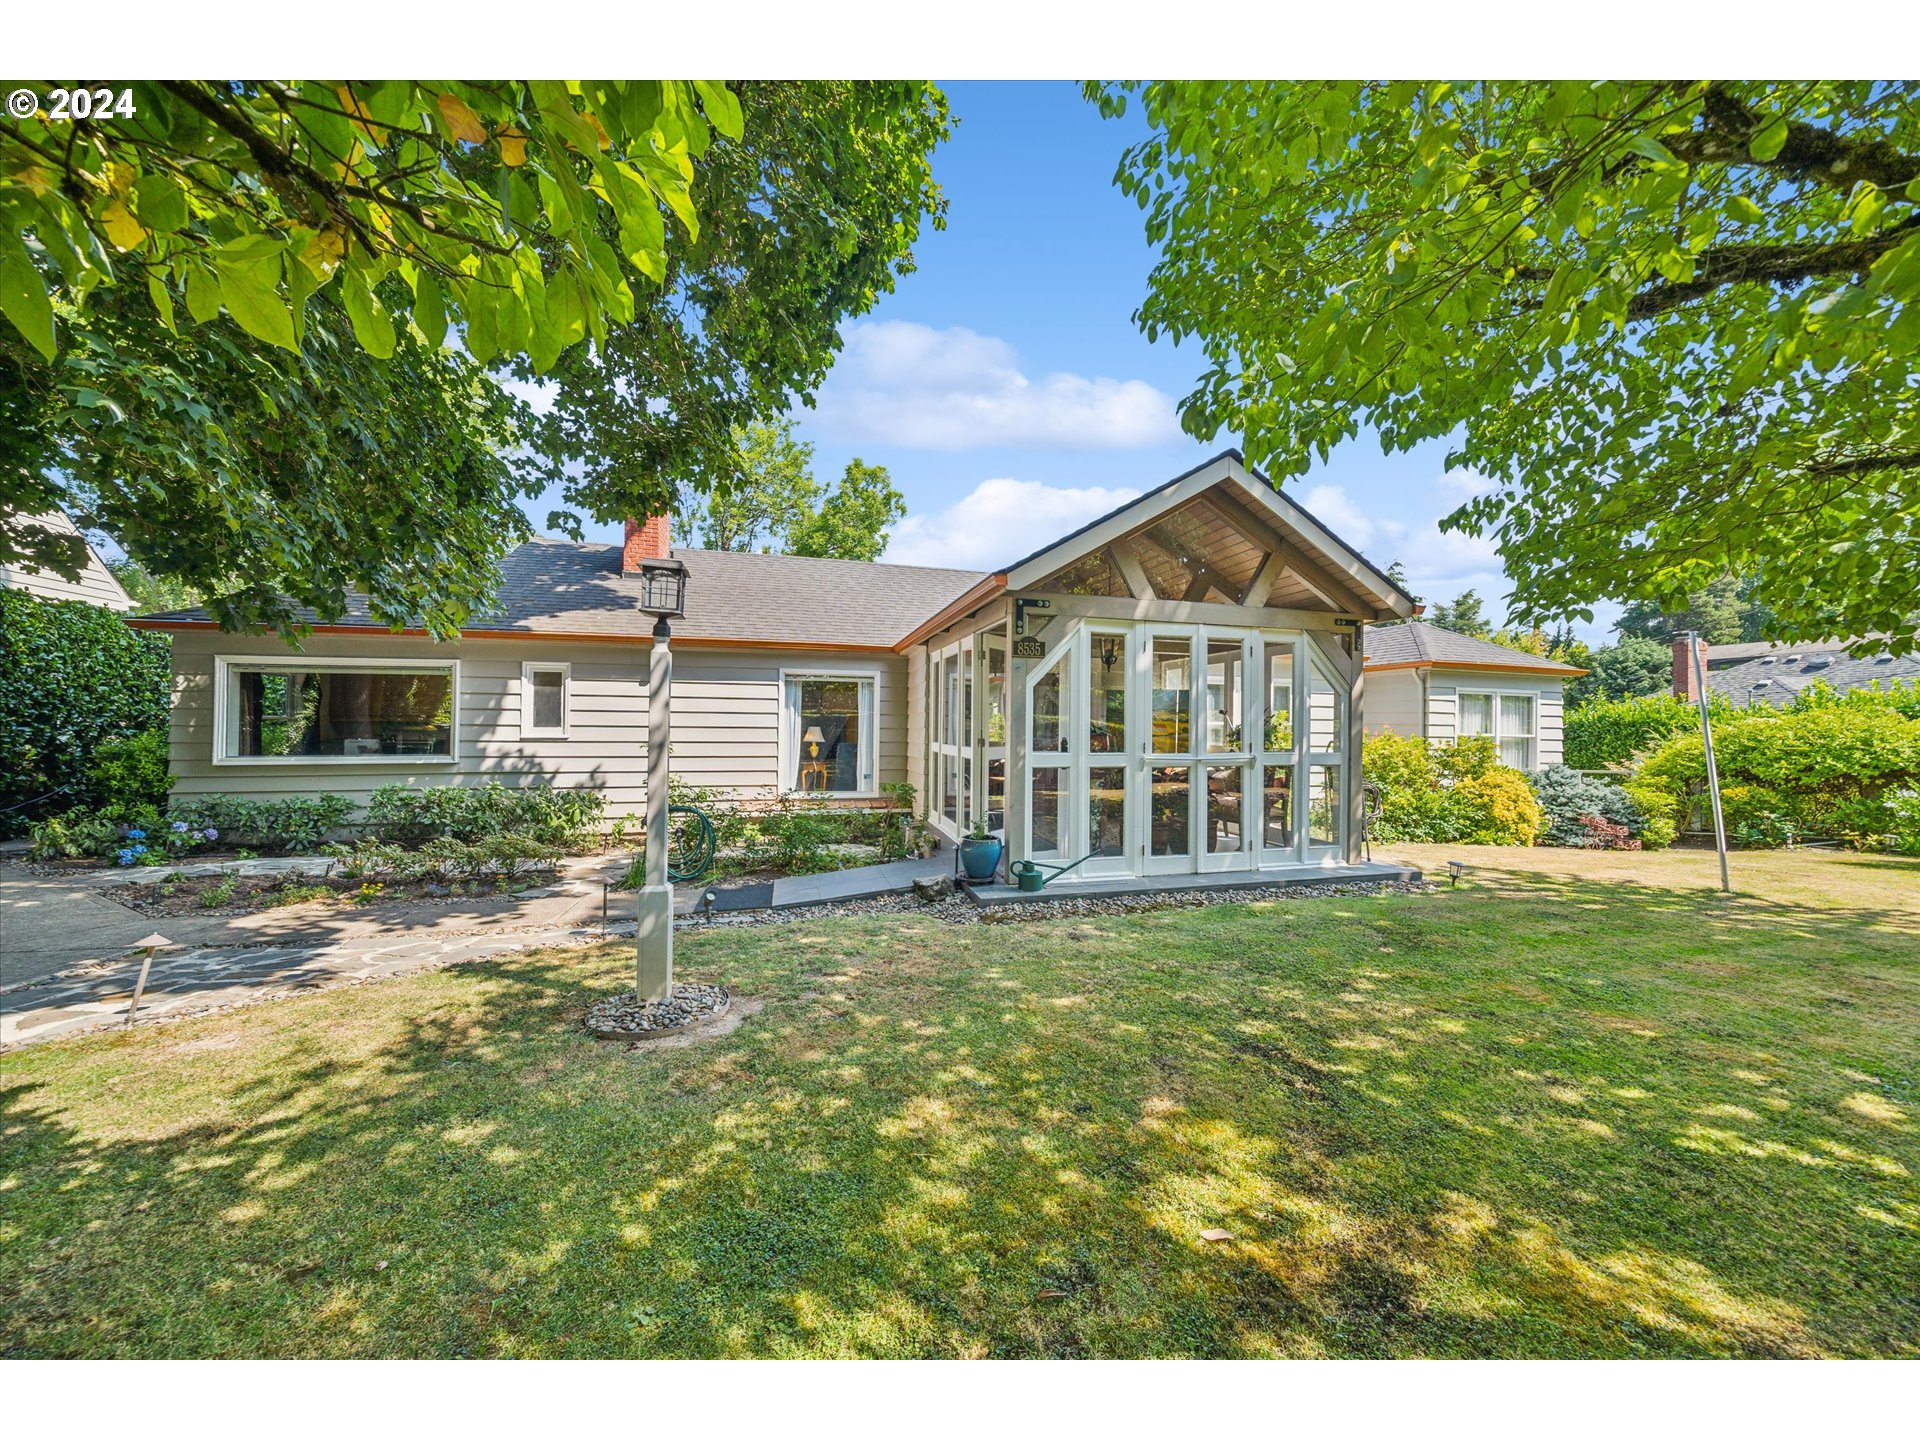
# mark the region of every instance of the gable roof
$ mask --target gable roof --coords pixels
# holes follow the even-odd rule
[[[1240,450],[1230,448],[998,571],[1009,588],[1021,588],[1122,536],[1139,529],[1154,518],[1217,485],[1231,485],[1241,499],[1253,502],[1303,541],[1314,557],[1376,604],[1381,618],[1389,614],[1412,616],[1419,606],[1414,597],[1246,462]]]
[[[780,555],[676,549],[670,553],[688,566],[687,615],[673,622],[674,639],[786,648],[891,650],[912,626],[982,578],[978,572]],[[501,562],[502,581],[493,605],[472,617],[462,634],[479,637],[504,635],[641,640],[649,638],[654,620],[638,608],[639,576],[622,573],[623,547],[541,538],[516,546]],[[387,631],[371,615],[364,595],[350,593],[347,614],[326,623],[307,610],[299,618],[325,632],[345,630]],[[145,629],[206,628],[215,624],[206,611],[196,608],[138,617],[130,622]]]
[[[76,600],[119,612],[133,611],[137,606],[85,536],[63,511],[57,510],[33,516],[18,515],[7,522],[18,534],[31,527],[79,538],[85,547],[85,559],[79,579],[70,582],[56,573],[21,564],[0,564],[0,587],[20,590],[43,599]]]
[[[1365,668],[1371,669],[1432,667],[1439,668],[1521,670],[1571,677],[1586,674],[1585,670],[1456,632],[1417,619],[1402,624],[1367,626],[1363,642]]]

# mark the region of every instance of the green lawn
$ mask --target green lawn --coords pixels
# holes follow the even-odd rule
[[[47,1355],[1920,1355],[1920,862],[1807,853],[1736,856],[1739,898],[1710,894],[1711,856],[1478,851],[1472,883],[1430,896],[1321,899],[1070,921],[951,928],[911,916],[720,932],[683,939],[681,970],[770,1002],[730,1037],[704,1047],[636,1056],[580,1037],[584,1003],[628,974],[620,949],[525,956],[4,1057],[0,1157],[0,1352]]]

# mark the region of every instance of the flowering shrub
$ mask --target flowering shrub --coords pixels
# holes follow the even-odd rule
[[[1495,744],[1486,737],[1468,737],[1451,746],[1432,745],[1421,737],[1384,733],[1366,738],[1363,754],[1363,776],[1381,791],[1381,817],[1371,827],[1372,838],[1385,842],[1465,843],[1530,845],[1542,825],[1541,811],[1524,774],[1498,764]]]

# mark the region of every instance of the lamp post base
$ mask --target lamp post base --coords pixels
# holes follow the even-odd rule
[[[641,1003],[666,1000],[672,989],[673,963],[673,886],[667,885],[646,885],[638,891],[636,994]]]

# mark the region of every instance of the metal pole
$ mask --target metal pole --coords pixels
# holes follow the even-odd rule
[[[1696,695],[1702,723],[1705,756],[1723,892],[1731,894],[1727,847],[1719,781],[1717,773],[1706,690],[1704,665],[1697,631],[1686,631],[1694,676]]]
[[[654,626],[649,669],[649,716],[647,737],[645,883],[638,900],[636,996],[643,1003],[668,999],[673,989],[672,952],[672,889],[667,873],[671,674],[670,628],[664,616]]]

